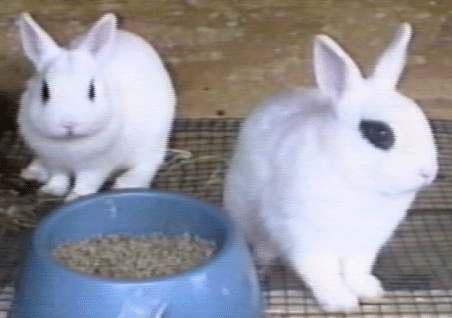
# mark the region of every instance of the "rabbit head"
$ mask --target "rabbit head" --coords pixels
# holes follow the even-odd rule
[[[66,49],[59,46],[27,13],[23,13],[20,20],[20,32],[23,50],[28,58],[35,66],[36,73],[27,84],[28,86],[23,98],[22,104],[27,106],[22,111],[29,112],[28,116],[23,116],[39,135],[49,138],[69,138],[88,137],[104,129],[109,123],[115,109],[107,92],[106,85],[99,73],[99,69],[105,59],[111,54],[111,50],[115,40],[116,30],[116,17],[112,14],[107,14],[97,22],[87,35],[71,49]]]
[[[321,92],[329,98],[332,110],[327,116],[326,122],[320,135],[322,148],[330,158],[330,162],[341,177],[353,186],[389,195],[415,191],[432,182],[436,175],[438,167],[436,149],[431,129],[427,120],[420,108],[415,102],[398,92],[396,88],[406,62],[407,47],[411,36],[411,28],[409,24],[403,24],[390,45],[379,59],[372,75],[364,79],[356,63],[331,39],[324,35],[317,36],[314,45],[314,62],[316,81]]]

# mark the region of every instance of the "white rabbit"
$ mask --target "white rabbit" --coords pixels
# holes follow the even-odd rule
[[[320,305],[329,310],[351,309],[359,305],[359,298],[380,296],[383,290],[380,283],[372,274],[373,263],[380,248],[390,236],[412,202],[418,190],[432,182],[438,170],[437,153],[431,129],[425,116],[415,102],[397,91],[396,87],[406,62],[407,47],[411,36],[410,24],[403,24],[392,43],[379,60],[372,76],[363,78],[357,65],[333,40],[324,35],[316,36],[314,44],[314,66],[318,89],[300,89],[269,100],[251,113],[242,125],[236,150],[226,177],[224,197],[225,206],[242,227],[260,262],[267,263],[277,256],[283,256],[311,287]]]
[[[71,175],[75,175],[75,184],[67,199],[96,192],[113,171],[127,169],[116,181],[114,188],[148,187],[165,155],[170,130],[174,116],[176,100],[174,89],[169,75],[156,51],[146,41],[134,34],[117,29],[116,17],[112,14],[105,14],[85,36],[73,43],[70,49],[61,48],[26,12],[20,16],[20,36],[25,54],[35,67],[35,73],[28,82],[21,99],[18,120],[20,134],[37,157],[20,174],[26,179],[36,180],[45,183],[40,192],[61,196],[69,191]]]

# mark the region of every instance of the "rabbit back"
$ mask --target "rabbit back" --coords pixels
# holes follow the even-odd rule
[[[308,126],[303,125],[311,120],[311,116],[322,113],[327,107],[327,100],[317,89],[302,88],[273,97],[266,101],[260,106],[253,110],[242,123],[237,141],[226,177],[224,188],[224,206],[242,228],[247,238],[252,245],[260,262],[265,264],[272,262],[274,258],[280,256],[280,249],[268,230],[268,223],[272,223],[273,213],[262,214],[265,205],[271,202],[271,198],[267,196],[267,192],[272,192],[271,187],[272,178],[275,172],[274,167],[275,156],[280,152],[279,148],[282,140],[295,133],[294,128],[298,130]],[[300,135],[303,136],[303,132],[299,130]],[[303,143],[301,139],[296,144]]]
[[[176,97],[172,81],[162,61],[155,50],[143,39],[127,31],[119,30],[111,59],[105,65],[103,76],[107,85],[115,90],[117,102],[123,111],[124,132],[121,136],[125,152],[131,156],[125,161],[134,160],[134,156],[141,156],[157,152],[161,153],[165,148],[174,116],[176,103]]]

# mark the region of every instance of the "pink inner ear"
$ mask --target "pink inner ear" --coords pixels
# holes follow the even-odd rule
[[[37,35],[33,28],[26,22],[24,20],[21,25],[22,34],[21,35],[23,46],[24,51],[27,56],[30,60],[34,61],[38,60],[38,57],[42,55],[42,48],[37,39]]]
[[[114,44],[115,37],[117,28],[116,25],[116,20],[115,15],[109,14],[100,19],[96,24],[88,33],[78,46],[81,49],[86,51],[97,60],[102,59],[108,56]]]
[[[314,63],[316,80],[319,88],[322,92],[333,100],[338,100],[346,90],[358,88],[363,80],[359,68],[347,53],[335,42],[327,36],[318,36],[316,40],[314,51]]]
[[[95,30],[95,34],[93,35],[90,47],[90,51],[92,55],[96,57],[102,54],[103,51],[109,46],[113,39],[115,32],[114,26],[110,23],[103,23]]]
[[[330,96],[337,100],[345,89],[345,63],[327,46],[322,43],[318,43],[323,47],[318,51],[319,55],[316,61],[316,76],[319,86]]]
[[[22,44],[25,55],[33,62],[38,69],[47,61],[51,58],[59,53],[59,47],[55,41],[27,14],[24,14],[21,19],[20,27]]]

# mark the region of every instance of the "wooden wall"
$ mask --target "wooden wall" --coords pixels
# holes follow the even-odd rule
[[[372,70],[375,60],[382,51],[401,22],[411,22],[416,32],[410,51],[409,64],[400,88],[409,96],[418,99],[430,118],[452,119],[452,0],[434,1],[306,0],[122,0],[78,1],[60,0],[36,1],[0,0],[0,106],[5,117],[14,115],[14,105],[24,86],[24,81],[30,74],[30,64],[25,61],[21,52],[18,39],[17,18],[20,12],[28,10],[61,44],[67,44],[69,40],[82,33],[105,12],[115,12],[120,16],[123,28],[135,32],[152,42],[163,57],[171,71],[179,93],[179,117],[240,117],[245,115],[251,107],[266,97],[279,91],[303,85],[314,85],[311,57],[313,35],[321,33],[330,34],[355,58],[366,73]]]

